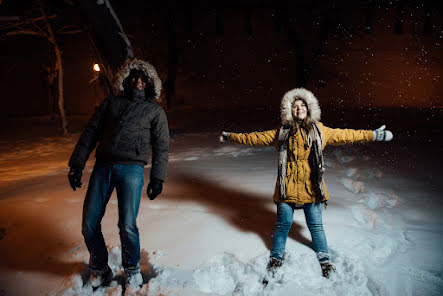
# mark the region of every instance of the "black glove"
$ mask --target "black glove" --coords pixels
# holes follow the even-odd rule
[[[148,185],[147,188],[147,194],[150,199],[150,200],[154,200],[162,191],[162,183],[164,182],[158,179],[152,179]]]
[[[76,188],[81,188],[82,184],[81,180],[82,174],[82,169],[76,168],[71,167],[69,173],[68,172],[68,177],[70,185],[75,192],[76,190]]]

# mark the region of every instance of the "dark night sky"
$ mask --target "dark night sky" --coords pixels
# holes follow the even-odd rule
[[[167,16],[174,18],[178,54],[175,109],[203,109],[228,110],[276,107],[285,91],[304,84],[315,93],[323,106],[342,108],[353,107],[406,107],[443,108],[441,83],[443,28],[442,6],[432,6],[429,1],[280,1],[276,4],[272,1],[219,1],[217,6],[206,1],[188,1],[187,7],[180,1],[169,1],[168,5],[150,1],[134,1],[111,1],[124,29],[129,36],[137,55],[153,62],[163,81],[168,76],[168,45]],[[47,95],[42,68],[47,63],[50,50],[45,41],[34,36],[4,38],[0,40],[1,64],[0,91],[3,95],[4,106],[1,110],[3,116],[47,115]],[[85,33],[60,37],[64,53],[66,108],[69,114],[90,114],[96,104],[104,98],[104,93],[96,83],[88,84],[92,76],[91,66],[95,59]],[[80,24],[81,20],[78,9],[74,7],[63,12],[56,23]],[[0,6],[2,15],[7,14],[10,1],[5,1]],[[23,74],[28,78],[24,84]]]

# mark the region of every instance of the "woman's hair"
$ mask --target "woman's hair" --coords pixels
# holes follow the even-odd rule
[[[308,131],[312,129],[312,123],[309,121],[308,123],[308,119],[311,115],[309,107],[305,99],[297,96],[295,96],[293,101],[291,105],[293,107],[295,102],[298,101],[302,101],[305,105],[307,109],[307,116],[300,122],[295,121],[295,125],[300,127],[303,128]],[[291,111],[292,113],[292,110]]]

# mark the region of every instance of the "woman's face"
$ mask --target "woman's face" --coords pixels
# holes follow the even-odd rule
[[[295,100],[292,107],[292,114],[295,119],[299,120],[303,120],[306,118],[308,110],[306,104],[301,100]]]

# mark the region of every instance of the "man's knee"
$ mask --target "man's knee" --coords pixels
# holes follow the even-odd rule
[[[118,225],[120,232],[120,234],[127,236],[136,235],[138,235],[138,228],[135,222],[136,221],[128,221],[126,222],[119,222]]]

